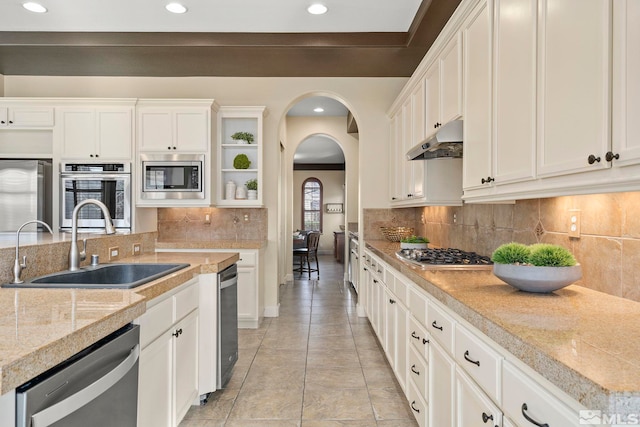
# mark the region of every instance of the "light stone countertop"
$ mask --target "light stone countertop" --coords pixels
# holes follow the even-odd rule
[[[261,249],[267,245],[267,240],[220,240],[198,241],[170,240],[164,240],[162,241],[156,241],[155,245],[156,249]]]
[[[429,271],[402,261],[395,256],[400,244],[386,241],[366,241],[366,247],[388,264],[411,280],[464,319],[587,408],[605,410],[609,413],[640,413],[640,303],[573,285],[549,294],[536,294],[519,291],[504,283],[489,271]]]
[[[0,395],[10,391],[23,383],[49,369],[145,313],[147,301],[181,285],[196,275],[202,273],[216,273],[235,263],[239,258],[238,253],[212,253],[164,252],[144,254],[119,260],[118,263],[187,263],[191,266],[131,290],[104,289],[100,290],[76,289],[34,289],[0,288]]]

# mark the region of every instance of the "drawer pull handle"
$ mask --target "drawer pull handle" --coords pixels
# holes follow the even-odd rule
[[[548,427],[550,426],[546,423],[540,423],[536,421],[527,415],[525,411],[529,410],[528,409],[527,404],[523,402],[521,409],[522,414],[525,419],[531,423],[538,427]]]
[[[482,419],[484,423],[486,423],[490,420],[492,420],[494,419],[493,415],[487,415],[484,411],[482,414]]]
[[[389,303],[391,304],[395,304],[397,302],[395,300],[391,299],[389,299]]]
[[[474,359],[469,358],[469,354],[470,354],[468,350],[466,352],[465,350],[464,356],[465,360],[473,364],[476,364],[479,368],[480,364],[480,361],[472,360]]]
[[[424,345],[425,344],[426,344],[430,342],[428,339],[424,339],[422,340]]]
[[[420,340],[420,338],[417,334],[416,336],[416,332],[414,330],[411,334],[411,337],[415,339]]]
[[[420,410],[414,406],[416,402],[415,399],[413,402],[412,400],[410,407],[411,405],[412,410],[418,413],[420,413]]]
[[[365,267],[363,267],[364,272],[365,271],[367,271],[369,270]]]
[[[378,282],[378,280],[374,279],[373,282],[377,284]]]
[[[420,372],[416,370],[415,369],[416,365],[414,363],[411,367],[411,371],[415,374],[418,375],[420,375]]]
[[[434,320],[432,323],[432,327],[441,331],[443,331],[443,327],[437,325],[437,321]]]
[[[183,333],[181,332],[183,332],[181,328],[177,330],[176,329],[175,333],[172,333],[173,336],[177,337]]]

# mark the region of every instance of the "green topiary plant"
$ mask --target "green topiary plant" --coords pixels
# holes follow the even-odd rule
[[[250,167],[251,163],[246,154],[239,154],[234,158],[233,165],[235,169],[247,169]]]
[[[252,133],[248,132],[236,132],[230,136],[234,140],[243,140],[250,144],[253,143],[254,139],[254,135]]]
[[[528,263],[534,266],[570,267],[577,264],[576,260],[569,250],[561,246],[549,244],[536,244],[529,247],[531,252],[528,258]]]
[[[248,190],[257,190],[258,188],[258,183],[257,179],[249,179],[245,184]]]
[[[493,262],[500,264],[524,264],[528,263],[528,258],[530,254],[530,248],[523,244],[512,242],[500,246],[494,251],[491,258]]]

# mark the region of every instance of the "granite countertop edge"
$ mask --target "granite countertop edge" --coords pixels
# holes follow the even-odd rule
[[[0,353],[0,396],[62,362],[83,349],[141,316],[146,310],[146,302],[178,287],[199,274],[216,273],[233,264],[239,259],[238,253],[206,252],[163,252],[161,253],[149,253],[121,259],[114,262],[121,263],[160,263],[169,262],[188,263],[190,266],[134,289],[120,290],[103,290],[112,296],[116,293],[129,303],[62,336],[54,339],[44,336],[36,340],[33,348],[17,357],[8,357]],[[62,292],[65,290],[1,288],[0,292],[13,295],[17,292],[28,292],[34,295],[53,291]],[[80,296],[86,296],[96,301],[100,299],[99,290],[73,290]],[[47,298],[42,298],[41,310],[47,310]],[[3,330],[12,330],[13,325],[0,324]]]
[[[420,267],[414,266],[400,260],[394,255],[400,246],[387,241],[374,241],[365,241],[367,250],[368,249],[432,296],[525,364],[548,380],[571,397],[589,409],[597,409],[620,413],[640,413],[640,387],[636,390],[615,389],[615,387],[605,386],[574,367],[570,366],[555,355],[538,346],[528,338],[504,327],[492,319],[492,314],[471,306],[457,298],[456,290],[448,289],[440,283],[426,279]],[[471,285],[477,294],[483,292],[483,286],[489,292],[498,286],[512,289],[494,276],[490,271],[477,272],[474,276],[491,275],[493,280],[485,280],[485,285]],[[617,298],[571,284],[572,291],[600,294],[594,297],[609,298]]]

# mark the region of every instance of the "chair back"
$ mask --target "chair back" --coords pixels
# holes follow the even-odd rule
[[[309,253],[313,253],[317,251],[319,243],[320,236],[320,232],[310,232],[307,237],[307,248]]]

